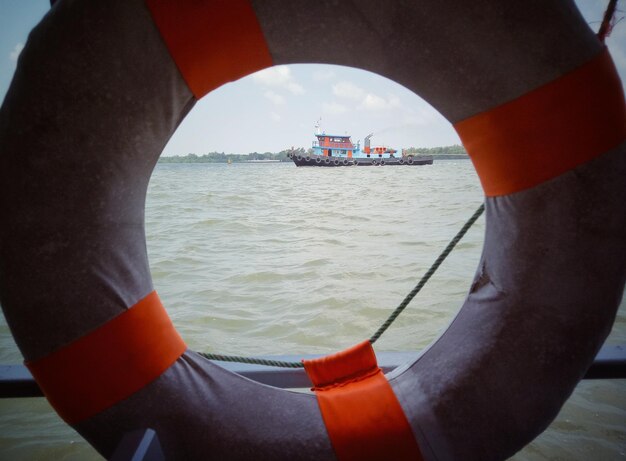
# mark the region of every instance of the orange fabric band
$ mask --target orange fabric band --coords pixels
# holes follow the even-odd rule
[[[273,65],[272,59],[263,34],[253,9],[247,0],[214,0],[210,1],[186,0],[145,0],[147,5],[172,57],[193,94],[198,99],[214,89],[228,82],[233,81],[254,72]]]
[[[321,413],[336,455],[339,461],[355,460],[376,461],[387,459],[397,461],[422,460],[422,456],[407,419],[389,383],[378,366],[374,352],[369,341],[364,341],[356,346],[332,355],[312,360],[303,360],[306,372],[313,383]]]
[[[102,326],[43,358],[26,364],[52,406],[67,423],[74,424],[93,416],[135,393],[157,378],[183,354],[187,347],[170,320],[155,291],[132,307]]]
[[[592,60],[575,70],[510,102],[462,121],[454,125],[475,166],[486,195],[491,196],[505,195],[527,189],[560,175],[618,146],[626,140],[626,111],[621,83],[609,54],[606,49]]]

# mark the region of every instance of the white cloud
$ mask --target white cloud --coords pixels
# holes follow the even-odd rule
[[[416,113],[412,111],[403,114],[402,118],[401,118],[403,125],[408,126],[420,126],[418,127],[431,126],[437,124],[447,124],[448,122],[437,112],[433,109],[429,110],[420,110]]]
[[[287,86],[287,88],[292,94],[296,95],[300,95],[305,93],[305,91],[303,87],[299,84],[295,82],[289,82]]]
[[[386,98],[380,96],[376,94],[369,92],[349,81],[342,81],[332,86],[332,91],[334,95],[345,100],[353,101],[356,105],[356,109],[365,110],[378,111],[383,110],[396,109],[401,107],[400,99],[396,96],[390,95]]]
[[[305,92],[304,88],[298,83],[294,81],[290,68],[286,66],[273,66],[275,67],[268,68],[252,74],[253,80],[262,85],[277,88],[282,88],[296,95],[304,94]]]
[[[409,126],[423,126],[427,124],[426,122],[427,120],[414,113],[410,113],[412,114],[405,114],[402,120],[403,124]]]
[[[335,76],[335,72],[329,69],[322,69],[314,72],[313,71],[312,78],[315,81],[322,82],[332,80]]]
[[[331,102],[333,103],[325,103],[323,104],[323,108],[324,112],[331,114],[339,114],[344,113],[348,111],[348,108],[345,106],[336,102]]]
[[[24,43],[18,42],[8,56],[11,62],[15,62],[17,61],[20,54],[24,47]]]
[[[381,97],[374,94],[367,94],[363,101],[361,103],[360,107],[364,109],[375,110],[381,110],[387,108],[387,103],[384,98]]]
[[[256,81],[262,84],[269,86],[279,86],[283,84],[290,79],[290,69],[285,66],[276,66],[267,68],[252,74],[252,78]]]
[[[342,81],[332,86],[332,91],[334,95],[343,98],[359,101],[367,94],[363,89],[352,83],[347,81]]]
[[[360,109],[378,111],[383,110],[396,109],[400,107],[401,105],[399,98],[395,96],[391,95],[386,99],[377,95],[371,93],[367,93],[359,106]]]
[[[401,105],[401,103],[400,98],[394,95],[390,95],[388,99],[390,106],[394,108],[402,106]]]
[[[284,105],[285,103],[285,98],[279,94],[276,93],[270,90],[266,90],[264,94],[265,97],[270,100],[273,104],[278,105]]]

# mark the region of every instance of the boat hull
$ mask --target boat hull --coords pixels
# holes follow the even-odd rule
[[[433,163],[433,158],[429,156],[425,156],[404,158],[349,158],[341,157],[307,156],[294,156],[290,157],[296,166],[332,167],[361,166],[412,166],[429,165]]]

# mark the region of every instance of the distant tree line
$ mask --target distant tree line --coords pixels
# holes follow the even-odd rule
[[[159,160],[160,163],[226,163],[230,160],[233,163],[242,163],[251,161],[266,160],[291,161],[288,156],[291,151],[296,155],[306,156],[308,154],[313,156],[313,149],[305,149],[301,147],[296,149],[286,149],[277,153],[267,152],[262,153],[256,152],[245,154],[226,154],[223,152],[212,152],[205,154],[198,155],[194,153],[190,153],[182,156],[162,156]],[[431,155],[436,158],[466,158],[467,154],[464,148],[459,145],[429,148],[423,148],[411,147],[404,150],[406,154],[420,154]]]
[[[467,153],[464,147],[460,145],[451,145],[453,146],[448,146],[429,148],[420,148],[412,147],[403,150],[407,154],[412,154],[431,155],[435,158],[467,158]]]
[[[198,155],[194,153],[190,153],[182,156],[163,156],[159,158],[159,163],[227,163],[229,160],[233,163],[245,162],[263,160],[268,160],[291,161],[288,156],[290,149],[286,149],[277,153],[267,152],[262,153],[254,152],[247,154],[226,154],[223,152],[212,152],[205,154]],[[305,155],[305,148],[299,148],[293,150],[296,154]]]

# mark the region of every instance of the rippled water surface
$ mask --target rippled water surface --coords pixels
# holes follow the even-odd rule
[[[360,168],[297,168],[292,164],[158,164],[151,181],[146,210],[146,231],[154,283],[177,328],[192,349],[235,354],[283,354],[326,353],[347,347],[371,335],[409,291],[455,233],[479,205],[483,196],[470,161],[436,161],[433,166]],[[622,381],[588,381],[581,383],[551,428],[512,459],[521,461],[554,460],[626,459],[626,383]],[[470,284],[482,246],[484,222],[481,217],[420,294],[377,344],[377,350],[410,350],[424,348],[441,332],[461,305]],[[43,399],[13,399],[0,401],[0,459],[23,460],[49,459],[66,460],[99,459],[97,454],[75,433],[57,418]],[[22,361],[3,319],[0,325],[0,363],[16,363]],[[623,302],[610,342],[626,343],[626,307]]]

